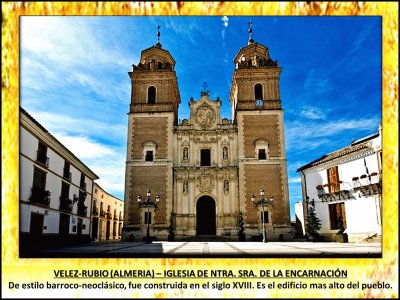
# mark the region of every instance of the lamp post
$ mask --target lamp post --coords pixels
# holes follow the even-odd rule
[[[264,189],[261,188],[260,191],[260,199],[256,201],[255,195],[253,195],[251,196],[251,200],[254,206],[257,208],[260,206],[262,207],[262,211],[263,233],[263,238],[262,242],[265,243],[267,242],[266,236],[265,219],[265,213],[264,206],[273,206],[273,196],[269,196],[271,197],[269,199],[265,199],[264,196],[265,194]]]
[[[139,194],[137,197],[137,202],[139,203],[139,207],[147,207],[147,231],[145,243],[151,243],[149,231],[149,227],[150,219],[149,211],[150,207],[158,208],[157,207],[160,200],[160,196],[158,195],[156,195],[155,201],[152,201],[150,197],[151,195],[151,191],[149,190],[147,190],[146,194],[146,198],[143,203],[142,200],[142,198]]]

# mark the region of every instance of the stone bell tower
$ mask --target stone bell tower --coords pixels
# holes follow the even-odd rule
[[[264,220],[268,239],[291,239],[288,186],[287,166],[284,133],[284,123],[279,88],[280,73],[282,69],[278,66],[278,62],[271,59],[268,48],[255,42],[252,37],[251,21],[249,27],[249,36],[248,45],[240,49],[234,60],[235,66],[230,94],[230,99],[233,119],[238,129],[239,192],[239,205],[244,217],[246,235],[256,235],[262,231],[262,207],[255,208],[250,197],[255,194],[256,200],[260,199],[260,189],[265,189],[265,198],[273,197],[273,206],[265,206]]]
[[[123,236],[124,240],[135,238],[139,239],[146,235],[146,217],[150,218],[150,236],[166,237],[169,223],[169,216],[172,209],[173,195],[173,145],[174,141],[173,129],[177,122],[180,97],[175,69],[175,61],[169,52],[161,47],[159,25],[157,35],[158,40],[155,45],[142,51],[139,65],[132,65],[132,71],[128,73],[132,83],[130,109],[128,115],[128,129],[125,183],[125,202]],[[157,193],[160,197],[158,209],[151,208],[148,216],[147,209],[140,208],[137,199],[138,194],[145,200],[147,189],[152,192],[151,197],[153,201]]]

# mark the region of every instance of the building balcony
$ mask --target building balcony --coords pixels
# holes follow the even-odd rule
[[[49,165],[49,159],[44,152],[40,151],[37,151],[37,153],[36,162],[43,166],[47,168]]]
[[[73,206],[73,201],[67,197],[60,197],[60,205],[59,209],[64,211],[71,212],[72,212]]]
[[[99,211],[98,207],[94,206],[93,208],[92,215],[94,216],[98,216],[99,215]]]
[[[112,219],[112,213],[111,212],[107,212],[107,217],[108,219]]]
[[[123,217],[120,213],[119,217],[119,221],[123,221]]]
[[[87,208],[84,204],[80,203],[78,203],[78,209],[77,214],[81,216],[87,216]]]
[[[352,195],[351,195],[347,185],[344,182],[341,181],[337,182],[332,182],[328,184],[323,184],[316,186],[318,196],[323,202],[325,201],[344,200],[352,198]]]
[[[47,206],[50,204],[51,196],[51,192],[46,190],[42,188],[37,186],[33,186],[32,189],[32,193],[30,199],[31,202],[34,203],[43,205]]]
[[[359,193],[364,196],[368,196],[372,195],[381,194],[382,192],[381,178],[381,174],[376,173],[378,172],[374,172],[368,175],[364,174],[359,177],[353,177],[352,182],[354,191]]]
[[[114,220],[118,220],[118,217],[116,213],[114,213]]]
[[[100,217],[105,217],[106,214],[104,210],[100,210]]]

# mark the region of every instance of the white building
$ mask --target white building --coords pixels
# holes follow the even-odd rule
[[[20,203],[20,252],[22,256],[33,247],[42,247],[90,240],[91,225],[90,218],[93,181],[99,177],[93,172],[31,116],[24,109],[20,108],[20,160],[20,191],[19,195]]]
[[[294,209],[295,207],[296,226],[296,237],[304,237],[305,233],[304,212],[303,203],[304,202],[300,201],[296,203],[295,204]]]
[[[92,208],[92,239],[96,241],[110,240],[121,239],[121,235],[123,222],[124,208],[124,202],[120,199],[113,196],[109,194],[105,191],[96,183],[94,183],[93,203]]]
[[[382,206],[382,186],[381,182],[382,168],[382,144],[381,127],[378,132],[356,141],[349,146],[326,155],[298,169],[301,175],[305,217],[309,207],[314,206],[317,217],[321,220],[322,226],[318,233],[327,240],[333,240],[341,225],[345,228],[349,241],[360,241],[371,236],[381,236],[382,228],[381,210]]]

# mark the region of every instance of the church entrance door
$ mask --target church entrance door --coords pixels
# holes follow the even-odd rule
[[[208,196],[203,196],[197,201],[196,210],[196,223],[197,235],[216,235],[216,209],[215,202],[212,197]]]

